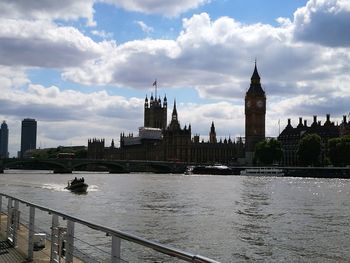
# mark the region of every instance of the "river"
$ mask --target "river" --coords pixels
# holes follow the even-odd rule
[[[124,231],[187,251],[209,257],[222,262],[350,262],[350,180],[342,179],[229,176],[187,175],[83,173],[75,174],[54,174],[43,171],[30,171],[6,170],[0,177],[0,192],[11,195],[97,223]],[[90,191],[85,195],[75,195],[64,189],[66,182],[74,176],[84,176]]]

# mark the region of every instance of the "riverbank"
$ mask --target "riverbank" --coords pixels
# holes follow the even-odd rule
[[[193,174],[202,174],[225,175],[240,175],[242,171],[248,169],[271,168],[276,168],[282,170],[284,177],[302,177],[325,178],[341,178],[350,179],[350,167],[282,167],[278,166],[268,167],[246,167],[242,166],[238,167],[225,167],[225,170],[221,167],[215,169],[215,166],[194,166],[191,170]]]

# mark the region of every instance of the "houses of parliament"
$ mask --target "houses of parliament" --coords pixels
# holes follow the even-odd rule
[[[88,158],[95,159],[141,160],[160,161],[169,161],[202,164],[218,163],[227,164],[252,164],[254,148],[256,143],[265,139],[265,125],[266,103],[265,93],[261,86],[259,74],[255,63],[250,85],[245,97],[245,138],[238,138],[234,139],[228,138],[218,140],[214,123],[213,121],[209,130],[209,141],[200,140],[199,134],[192,137],[191,129],[191,125],[181,127],[177,110],[176,101],[174,100],[170,123],[167,120],[168,102],[166,96],[162,99],[152,95],[148,99],[147,95],[144,102],[144,126],[140,128],[138,136],[131,134],[120,134],[120,148],[115,147],[113,139],[110,147],[105,147],[105,139],[88,139]]]

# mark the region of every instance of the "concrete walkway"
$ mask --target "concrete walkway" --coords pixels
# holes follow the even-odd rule
[[[14,248],[1,236],[0,239],[0,263],[22,263],[27,262],[25,258],[21,253]]]
[[[20,224],[17,234],[17,247],[15,248],[11,247],[10,242],[6,241],[7,221],[7,214],[1,214],[0,217],[0,263],[22,263],[27,262],[27,255],[28,247],[27,243],[28,237],[28,229],[24,225]],[[50,263],[51,243],[49,240],[46,240],[45,248],[39,251],[34,251],[32,263]],[[84,262],[76,258],[73,258],[73,263],[82,263]],[[66,262],[62,257],[60,262]]]

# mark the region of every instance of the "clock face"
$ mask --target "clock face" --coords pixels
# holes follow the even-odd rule
[[[246,106],[249,108],[251,105],[251,101],[249,99],[246,103]]]
[[[257,107],[261,108],[262,106],[263,108],[263,101],[262,100],[258,100],[257,103]]]

